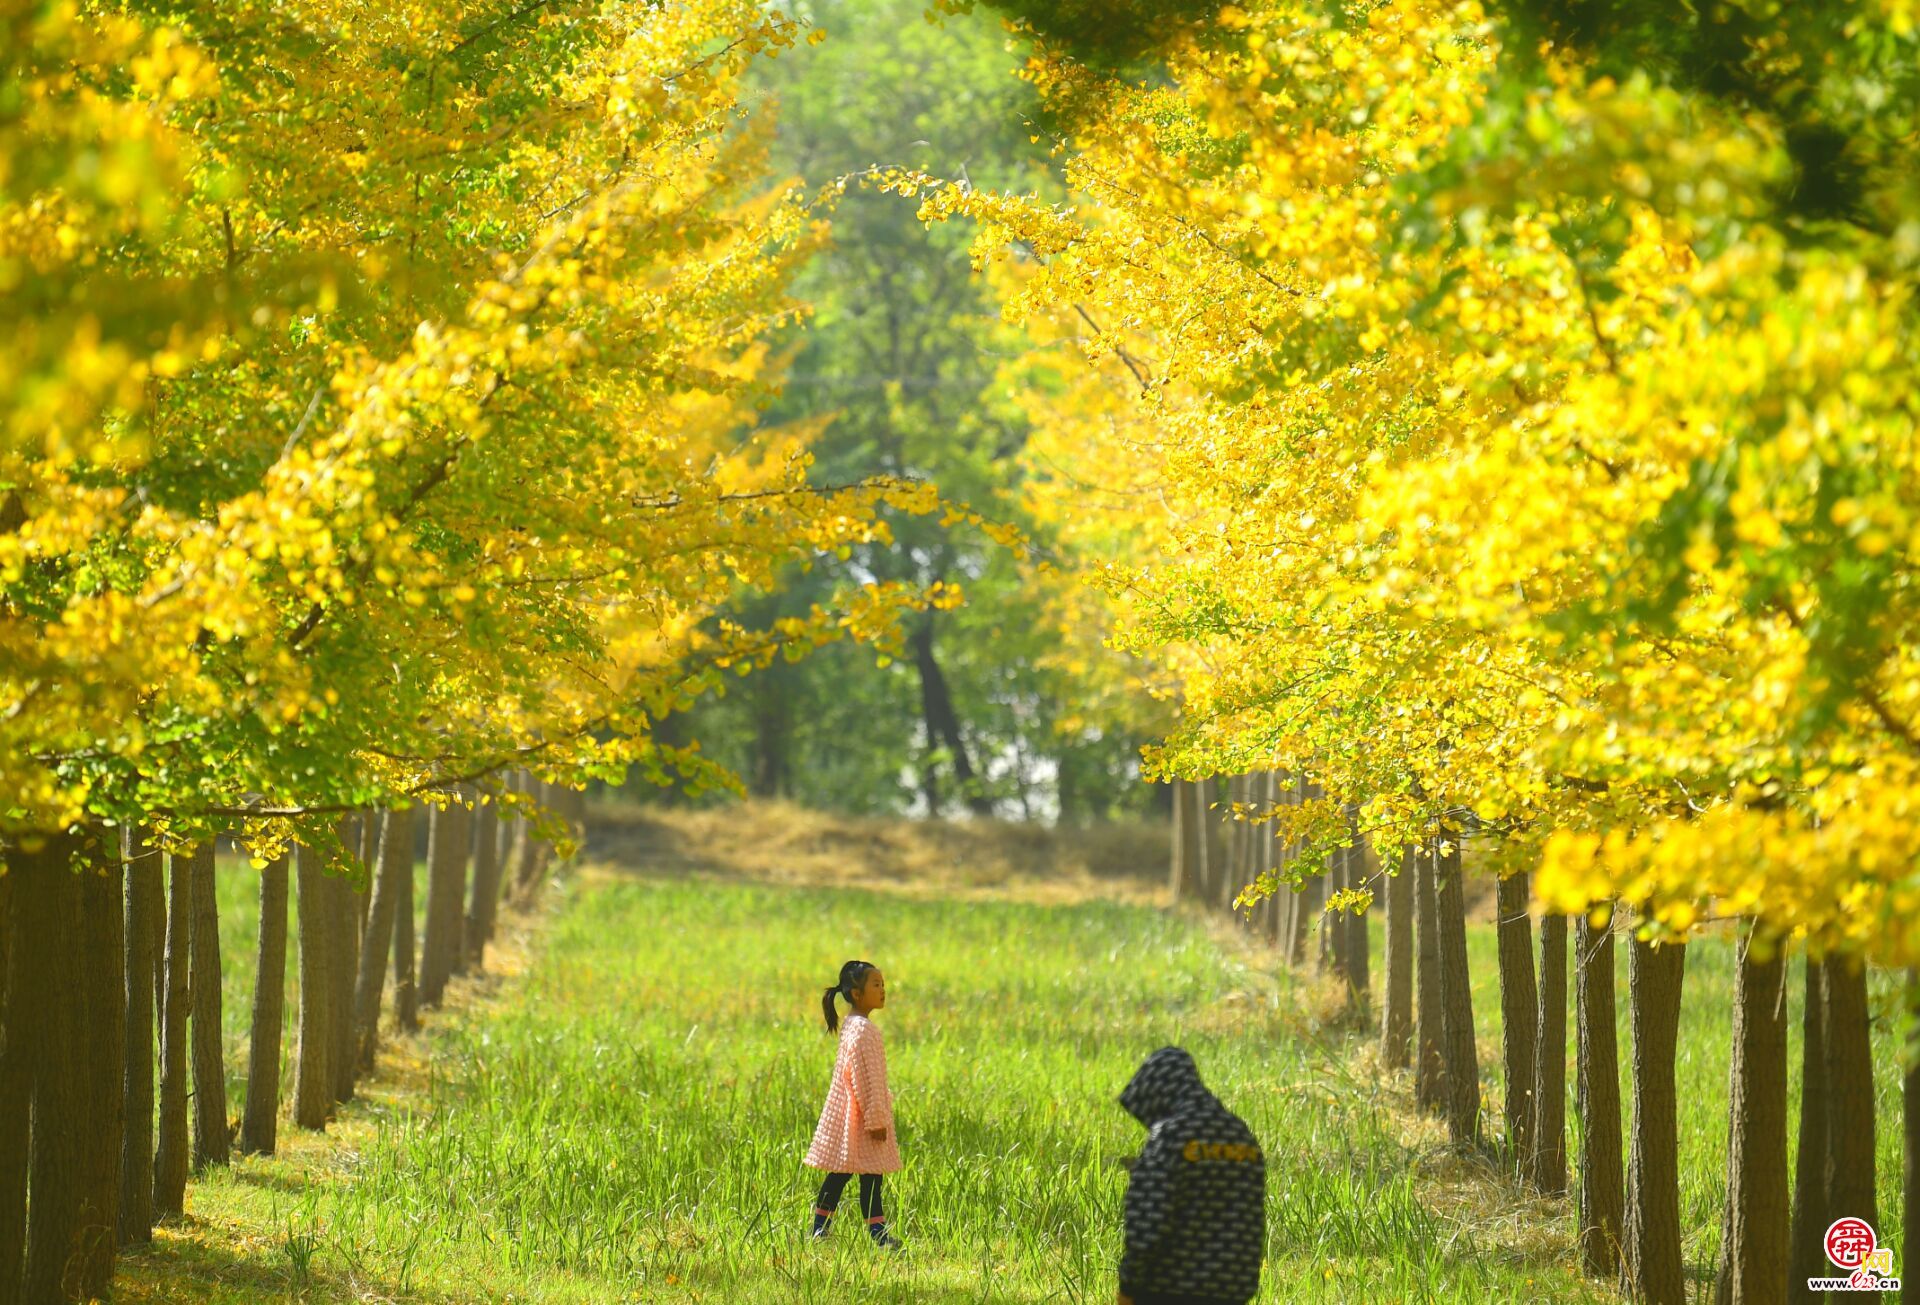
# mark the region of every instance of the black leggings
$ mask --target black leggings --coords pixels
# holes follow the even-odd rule
[[[863,1218],[869,1221],[883,1218],[881,1186],[883,1177],[878,1174],[860,1174],[859,1179],[859,1200]],[[849,1173],[829,1173],[823,1182],[816,1201],[816,1211],[827,1214],[836,1211],[847,1183],[854,1176]]]

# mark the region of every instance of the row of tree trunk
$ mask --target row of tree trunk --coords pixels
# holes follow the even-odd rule
[[[1876,1224],[1874,1107],[1864,970],[1844,960],[1806,963],[1799,1155],[1789,1189],[1787,1154],[1786,960],[1746,931],[1738,943],[1725,1210],[1715,1281],[1715,1305],[1813,1300],[1806,1279],[1832,1274],[1823,1245],[1826,1228],[1845,1215]],[[1580,1252],[1587,1272],[1616,1280],[1628,1298],[1660,1305],[1687,1300],[1679,1206],[1676,1063],[1686,947],[1628,937],[1631,1114],[1624,1132],[1616,1026],[1614,922],[1604,910],[1572,920],[1576,1108],[1582,1121],[1574,1187]],[[1368,876],[1366,849],[1350,815],[1346,840],[1318,854],[1327,866],[1290,891],[1285,884],[1254,913],[1290,965],[1307,965],[1309,933],[1318,933],[1317,967],[1345,983],[1353,1018],[1366,1015],[1368,963],[1365,917],[1324,910],[1330,894],[1368,886],[1386,917],[1378,1059],[1388,1069],[1411,1069],[1418,1107],[1445,1117],[1453,1146],[1485,1147],[1467,956],[1460,832],[1444,825],[1402,855],[1397,874]],[[1528,877],[1522,872],[1498,881],[1496,931],[1502,1025],[1503,1133],[1492,1146],[1521,1181],[1547,1196],[1570,1194],[1566,1118],[1568,919],[1550,914],[1539,920],[1537,962]],[[1317,792],[1269,771],[1217,781],[1175,781],[1172,880],[1175,899],[1222,906],[1261,874],[1286,873],[1314,850],[1276,841],[1233,815],[1311,800]],[[1907,1076],[1906,1179],[1909,1195],[1920,1199],[1920,1074]],[[1908,987],[1920,1040],[1920,978]],[[1907,1299],[1920,1299],[1920,1272],[1908,1272]]]
[[[290,895],[298,912],[300,979],[292,1110],[298,1126],[321,1129],[375,1061],[390,954],[393,959],[394,1018],[401,1028],[417,1027],[417,1007],[441,1001],[449,975],[479,970],[496,929],[500,898],[530,904],[545,879],[553,848],[521,819],[456,805],[434,810],[429,825],[430,891],[418,971],[435,985],[416,994],[413,928],[414,812],[399,810],[346,818],[338,833],[363,875],[325,872],[318,852],[301,846],[262,870],[248,1082],[241,1119],[229,1122],[222,1037],[220,941],[213,846],[167,857],[137,834],[120,841],[91,826],[9,846],[0,880],[0,1305],[107,1298],[117,1248],[149,1241],[155,1221],[183,1213],[188,1173],[227,1164],[236,1139],[241,1152],[272,1154],[277,1144]],[[542,800],[578,827],[584,815],[577,793],[548,789]]]

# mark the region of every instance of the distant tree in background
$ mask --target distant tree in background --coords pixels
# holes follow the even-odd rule
[[[799,664],[774,664],[727,696],[695,706],[690,731],[755,794],[841,809],[992,813],[1018,818],[1091,819],[1168,796],[1137,783],[1140,730],[1088,709],[1070,662],[1098,649],[1098,634],[1066,628],[1049,608],[1055,587],[975,529],[932,517],[893,521],[893,536],[789,571],[779,592],[746,597],[722,615],[754,629],[806,612],[840,585],[869,578],[960,585],[968,600],[959,610],[922,612],[909,622],[906,655],[883,660],[858,647],[826,647]],[[932,478],[946,498],[1033,532],[1015,501],[1027,428],[1001,365],[1022,351],[1001,323],[992,288],[972,273],[962,227],[927,231],[909,200],[854,183],[836,203],[832,241],[796,278],[795,293],[813,306],[771,418],[826,421],[812,443],[823,481],[882,473]],[[773,170],[799,176],[812,190],[879,164],[905,163],[978,184],[1047,192],[1047,156],[1028,123],[1032,98],[996,19],[981,14],[929,26],[921,0],[826,0],[809,11],[830,39],[758,68],[756,84],[777,101]]]

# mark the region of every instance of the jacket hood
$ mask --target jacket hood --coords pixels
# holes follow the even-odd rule
[[[1118,1098],[1119,1104],[1141,1123],[1149,1128],[1189,1106],[1211,1101],[1211,1094],[1202,1082],[1193,1058],[1183,1048],[1168,1046],[1154,1052],[1140,1066]]]

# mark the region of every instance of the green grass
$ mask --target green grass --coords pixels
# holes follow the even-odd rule
[[[1311,1004],[1257,952],[1199,922],[1136,906],[969,901],[707,879],[589,877],[577,880],[556,912],[532,969],[478,1009],[441,1017],[347,1112],[341,1144],[322,1146],[284,1126],[289,1155],[244,1162],[189,1189],[190,1225],[130,1262],[125,1299],[141,1301],[327,1299],[720,1302],[754,1305],[860,1302],[1110,1302],[1124,1174],[1113,1162],[1137,1149],[1142,1133],[1112,1100],[1142,1055],[1169,1040],[1193,1049],[1211,1083],[1251,1124],[1270,1152],[1269,1251],[1261,1301],[1614,1300],[1571,1270],[1567,1204],[1529,1200],[1503,1181],[1446,1159],[1435,1126],[1408,1120],[1403,1085],[1365,1076],[1351,1035],[1320,1031],[1300,1012]],[[888,1182],[888,1202],[908,1251],[885,1258],[849,1225],[823,1246],[801,1237],[817,1176],[801,1166],[834,1051],[818,1017],[818,992],[848,955],[876,960],[889,972],[887,1029],[906,1171]],[[1717,1248],[1725,1148],[1730,957],[1723,942],[1703,942],[1690,953],[1680,1067],[1682,1204],[1688,1260],[1703,1280]],[[230,1051],[242,1068],[251,988],[252,878],[222,871]],[[1489,1130],[1498,1128],[1499,1026],[1492,929],[1474,928],[1471,943]],[[1882,1240],[1897,1236],[1899,1096],[1889,1039],[1879,1029]],[[1621,1048],[1629,1051],[1621,955]]]
[[[1267,1300],[1582,1298],[1591,1294],[1548,1255],[1499,1253],[1422,1206],[1415,1152],[1399,1142],[1391,1095],[1348,1077],[1346,1045],[1317,1036],[1297,1015],[1288,983],[1247,965],[1199,924],[1137,907],[929,901],[879,893],[635,878],[584,887],[556,915],[538,965],[482,1016],[441,1021],[422,1081],[353,1106],[346,1148],[330,1156],[301,1142],[287,1158],[245,1161],[192,1187],[193,1227],[131,1263],[129,1300],[250,1300],[359,1293],[407,1300],[704,1301],[749,1303],[1111,1300],[1124,1174],[1112,1161],[1137,1149],[1142,1133],[1111,1100],[1142,1055],[1168,1040],[1190,1046],[1218,1091],[1246,1116],[1273,1155]],[[800,1165],[830,1067],[834,1043],[819,1025],[817,993],[847,955],[868,956],[888,969],[893,1003],[885,1013],[907,1167],[887,1193],[908,1253],[883,1258],[849,1227],[824,1246],[801,1238],[816,1177]],[[228,949],[236,964],[249,955],[236,928]]]

